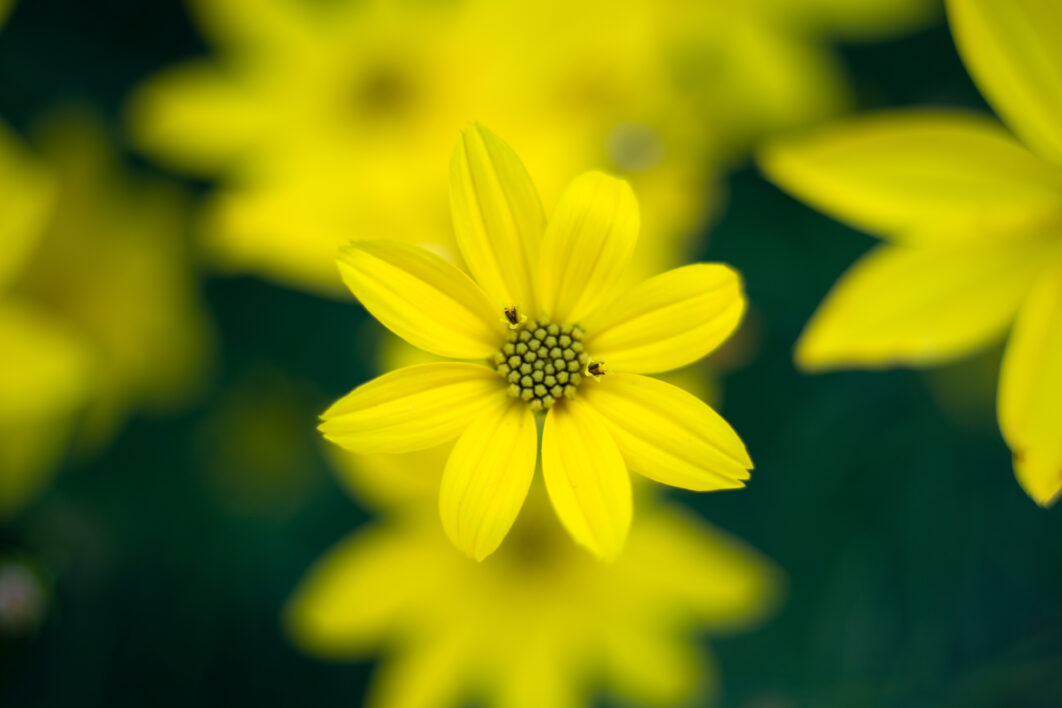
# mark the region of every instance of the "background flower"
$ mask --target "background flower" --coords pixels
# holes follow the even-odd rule
[[[170,68],[141,88],[130,105],[130,121],[139,146],[166,165],[221,180],[204,217],[205,242],[218,263],[319,292],[342,293],[330,261],[338,248],[352,238],[399,238],[418,243],[450,242],[443,169],[455,132],[472,117],[491,126],[524,152],[546,200],[552,204],[571,175],[590,169],[607,169],[631,180],[640,197],[647,225],[644,251],[636,260],[648,275],[679,261],[690,237],[701,229],[712,205],[715,166],[742,155],[753,140],[776,129],[809,123],[839,111],[847,100],[841,69],[820,42],[822,35],[874,36],[924,23],[935,14],[933,3],[922,0],[860,3],[858,11],[831,1],[760,0],[745,3],[649,2],[494,2],[479,0],[433,3],[381,0],[313,5],[289,0],[194,0],[189,6],[216,55]],[[661,248],[647,246],[659,240],[671,245],[663,261]]]
[[[702,632],[731,634],[758,623],[776,605],[779,572],[758,554],[679,509],[652,504],[645,494],[628,546],[614,563],[601,563],[574,548],[553,517],[541,485],[536,485],[507,545],[481,565],[460,556],[425,512],[432,508],[432,494],[412,492],[410,485],[394,483],[389,471],[399,468],[437,482],[447,451],[438,449],[412,456],[374,457],[349,456],[348,465],[359,470],[356,478],[379,480],[403,498],[384,522],[351,535],[318,561],[300,584],[287,609],[286,623],[298,646],[322,657],[351,660],[383,648],[385,657],[372,683],[368,706],[449,706],[474,695],[492,706],[585,706],[603,682],[610,693],[641,705],[681,705],[711,701],[719,688],[710,657],[689,640]]]
[[[13,514],[38,491],[72,439],[93,450],[112,437],[133,407],[164,410],[189,401],[207,366],[210,330],[194,288],[189,255],[180,240],[183,209],[180,194],[169,188],[148,182],[135,184],[123,173],[97,121],[87,115],[69,112],[58,115],[39,131],[39,156],[7,137],[8,162],[3,178],[10,181],[14,208],[2,214],[5,247],[0,264],[0,329],[4,335],[0,421],[0,513]]]
[[[797,362],[809,369],[845,366],[929,365],[949,361],[999,340],[1015,320],[1001,372],[998,407],[1001,428],[1014,453],[1014,469],[1024,489],[1040,505],[1051,505],[1062,488],[1062,365],[1062,257],[1062,127],[1062,90],[1052,67],[1062,67],[1062,49],[1053,36],[1062,14],[1041,3],[968,2],[950,3],[950,20],[960,50],[975,79],[1032,151],[988,118],[952,111],[885,114],[831,128],[811,138],[779,144],[763,152],[764,168],[777,182],[838,217],[883,236],[888,242],[863,258],[841,280],[812,319],[796,348]]]

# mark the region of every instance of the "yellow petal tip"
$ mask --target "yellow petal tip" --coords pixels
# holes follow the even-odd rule
[[[1020,452],[1014,454],[1014,469],[1017,480],[1027,495],[1041,508],[1050,508],[1057,502],[1062,493],[1062,469],[1056,470],[1052,473],[1046,472],[1044,466],[1031,465]]]

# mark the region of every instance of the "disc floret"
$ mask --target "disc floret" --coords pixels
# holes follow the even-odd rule
[[[572,398],[584,377],[583,373],[589,360],[582,342],[584,333],[577,325],[553,323],[547,318],[524,321],[523,326],[510,330],[506,342],[494,357],[495,370],[509,381],[507,392],[510,397],[524,399],[534,411],[549,409],[563,397]]]

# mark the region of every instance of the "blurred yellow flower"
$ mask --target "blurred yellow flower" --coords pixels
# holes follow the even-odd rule
[[[846,100],[842,74],[823,38],[875,36],[925,22],[932,14],[932,0],[752,0],[740,3],[628,0],[571,3],[553,0],[419,2],[400,0],[312,3],[289,0],[191,0],[192,13],[218,56],[173,67],[146,84],[130,104],[130,124],[139,147],[174,168],[221,179],[203,219],[208,249],[222,266],[260,273],[288,284],[336,295],[342,290],[331,263],[336,250],[348,241],[387,236],[418,243],[449,243],[446,203],[439,188],[445,175],[423,166],[444,164],[454,132],[473,116],[497,128],[525,151],[545,197],[554,202],[570,175],[601,165],[633,181],[650,225],[637,260],[647,274],[681,261],[683,240],[700,229],[711,206],[712,162],[742,154],[748,142],[773,129],[805,123],[841,110]]]
[[[590,705],[601,688],[641,705],[703,705],[712,700],[719,680],[696,634],[743,631],[764,618],[777,604],[780,572],[758,553],[677,508],[643,504],[626,549],[614,563],[602,563],[580,552],[566,540],[551,515],[542,490],[537,484],[514,528],[511,541],[487,561],[475,564],[455,552],[437,526],[411,508],[354,534],[323,557],[301,582],[286,610],[286,625],[295,642],[307,652],[331,659],[359,659],[381,650],[384,658],[371,685],[366,705],[382,708],[423,708],[461,705],[473,697],[488,706],[565,708]],[[442,461],[425,459],[418,472],[429,477]],[[405,470],[414,464],[404,456],[394,465]],[[366,475],[383,480],[386,468]]]
[[[950,24],[963,60],[980,89],[1021,141],[991,119],[953,110],[895,112],[854,120],[810,136],[773,145],[762,154],[763,169],[779,185],[840,219],[888,240],[860,260],[838,283],[808,325],[797,346],[796,359],[805,369],[930,364],[951,360],[998,340],[1013,324],[1000,376],[997,408],[1001,429],[1013,452],[1017,479],[1037,504],[1050,505],[1062,489],[1062,79],[1062,5],[1032,0],[955,0],[948,4]]]
[[[0,516],[16,512],[42,485],[76,429],[81,442],[97,446],[112,434],[132,406],[165,407],[189,398],[206,362],[207,325],[197,297],[181,229],[184,201],[171,190],[150,182],[131,185],[110,153],[102,130],[93,119],[71,112],[42,129],[37,157],[6,133],[0,134],[0,188],[8,199],[0,216],[0,235],[5,245],[0,258],[0,389]]]
[[[535,471],[538,443],[534,412],[545,412],[541,459],[546,486],[559,517],[576,540],[601,556],[614,557],[623,546],[632,513],[627,467],[665,484],[700,490],[743,487],[752,464],[738,435],[711,408],[681,389],[637,373],[656,373],[693,363],[725,340],[738,324],[745,308],[739,275],[723,265],[695,264],[664,273],[620,294],[616,286],[631,257],[638,234],[638,205],[628,183],[595,171],[574,179],[547,222],[535,187],[515,152],[493,134],[475,125],[463,133],[451,162],[451,199],[457,243],[474,279],[443,258],[416,246],[393,241],[367,241],[350,244],[338,262],[344,280],[370,313],[407,342],[440,356],[484,362],[429,363],[390,372],[354,390],[324,413],[321,429],[327,438],[355,452],[404,453],[457,439],[440,486],[440,510],[444,527],[454,543],[478,560],[497,549],[520,510]]]

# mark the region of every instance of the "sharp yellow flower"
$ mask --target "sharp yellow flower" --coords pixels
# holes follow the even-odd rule
[[[0,414],[0,516],[14,513],[39,491],[73,439],[91,447],[106,441],[133,407],[162,408],[182,401],[193,391],[206,362],[208,327],[195,292],[189,255],[181,246],[181,198],[169,189],[148,181],[132,185],[120,170],[97,122],[86,116],[72,112],[54,120],[42,130],[37,155],[0,131],[0,192],[6,196],[0,215]]]
[[[623,545],[631,517],[629,468],[663,483],[698,490],[742,487],[752,465],[741,441],[727,423],[704,403],[674,386],[640,375],[677,368],[701,358],[729,336],[742,318],[744,303],[739,275],[723,265],[697,264],[669,271],[618,295],[615,287],[634,250],[639,223],[637,202],[628,183],[595,171],[573,180],[547,222],[536,189],[519,158],[503,141],[481,127],[471,127],[462,134],[451,162],[451,199],[457,244],[472,277],[433,252],[397,241],[352,242],[338,260],[342,277],[355,295],[382,324],[412,344],[440,356],[479,362],[449,362],[412,366],[388,373],[354,390],[325,413],[321,429],[328,438],[356,452],[409,452],[457,439],[440,488],[440,511],[447,534],[468,554],[481,560],[499,546],[521,507],[535,470],[538,447],[535,412],[545,412],[541,458],[544,478],[557,513],[575,539],[602,556],[613,557]]]
[[[392,512],[386,520],[354,533],[319,560],[300,584],[286,608],[286,624],[293,639],[305,651],[329,659],[362,659],[380,651],[383,655],[364,704],[377,708],[428,708],[461,705],[472,699],[485,706],[571,708],[591,705],[602,690],[640,706],[708,705],[720,681],[710,659],[694,636],[742,631],[762,620],[777,604],[781,573],[757,552],[678,508],[645,504],[625,550],[614,563],[602,564],[573,547],[552,518],[540,486],[536,485],[508,543],[486,562],[474,563],[456,553],[440,530],[417,509]],[[417,471],[430,478],[432,467],[427,459]],[[386,468],[366,475],[381,480]],[[412,463],[406,458],[395,466],[406,470]]]
[[[1062,488],[1062,79],[1062,5],[1034,0],[954,0],[948,3],[950,24],[964,62],[978,86],[1015,135],[987,117],[946,110],[890,113],[856,120],[809,137],[775,145],[762,154],[763,169],[780,185],[839,219],[887,239],[855,265],[834,288],[808,325],[797,346],[796,359],[804,368],[920,366],[951,360],[1010,334],[999,382],[998,413],[1001,429],[1014,454],[1015,472],[1025,491],[1040,505],[1051,505]]]
[[[215,55],[170,68],[148,82],[129,104],[133,138],[142,149],[171,167],[218,180],[203,219],[207,250],[221,267],[257,273],[292,286],[334,295],[343,291],[332,264],[335,251],[345,242],[388,235],[415,242],[451,244],[441,175],[421,166],[445,163],[454,131],[475,115],[524,147],[543,196],[553,203],[570,176],[597,165],[630,179],[638,192],[649,230],[636,260],[650,274],[678,262],[688,238],[703,229],[712,196],[713,162],[744,154],[751,140],[780,127],[804,124],[841,110],[846,94],[842,71],[826,44],[830,37],[860,38],[914,27],[932,16],[932,0],[750,0],[743,2],[513,0],[461,0],[439,3],[398,0],[316,3],[287,0],[190,0],[192,16]]]

